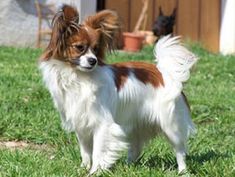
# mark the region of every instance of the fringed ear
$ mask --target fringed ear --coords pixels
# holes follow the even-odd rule
[[[79,18],[79,14],[75,7],[74,7],[67,5],[63,5],[62,9],[55,15],[52,21],[52,32],[50,41],[48,46],[46,49],[46,50],[40,58],[42,60],[47,60],[54,56],[58,57],[59,56],[63,56],[63,52],[66,47],[65,39],[69,36],[67,35],[71,35],[73,29],[78,30],[79,26],[78,27]]]
[[[101,43],[98,45],[104,46],[106,49],[111,50],[117,45],[117,38],[121,35],[119,35],[121,31],[121,25],[119,17],[115,11],[107,10],[103,10],[95,15],[88,17],[84,23],[88,26],[98,31],[101,35],[99,43]]]
[[[175,7],[171,15],[171,17],[174,21],[176,17],[176,15],[177,9]]]
[[[70,6],[68,5],[64,5],[62,8],[63,15],[64,19],[67,23],[72,23],[70,22],[78,23],[79,21],[79,14],[75,7]]]
[[[161,6],[159,8],[159,16],[164,16],[164,14],[163,14]]]

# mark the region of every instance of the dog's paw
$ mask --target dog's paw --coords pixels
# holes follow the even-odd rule
[[[188,172],[186,168],[182,168],[184,169],[178,169],[178,175],[183,176],[187,176],[188,174]]]
[[[86,168],[84,169],[88,170],[92,167],[91,166],[89,162],[82,162],[80,166],[82,168]]]
[[[98,168],[91,168],[89,172],[89,175],[92,175],[96,173],[97,171],[98,173]]]

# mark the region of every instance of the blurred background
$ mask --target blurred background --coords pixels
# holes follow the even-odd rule
[[[81,17],[81,21],[87,16],[104,9],[112,9],[117,11],[123,22],[123,31],[134,32],[140,32],[146,39],[145,43],[153,44],[157,38],[167,32],[167,28],[172,28],[173,35],[182,35],[184,39],[201,43],[203,47],[212,52],[220,52],[224,54],[228,54],[235,53],[235,0],[120,0],[116,1],[112,0],[5,0],[0,2],[0,45],[8,46],[33,47],[43,47],[49,40],[51,30],[50,25],[52,17],[60,8],[63,3],[71,4],[77,7]],[[159,16],[164,17],[159,19]]]

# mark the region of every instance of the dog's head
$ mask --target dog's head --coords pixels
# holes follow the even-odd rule
[[[105,10],[87,18],[82,24],[79,24],[79,15],[77,11],[74,7],[68,5],[64,5],[61,10],[55,16],[52,23],[52,33],[50,42],[46,50],[41,57],[41,60],[50,60],[51,58],[59,60],[66,63],[79,70],[88,72],[93,70],[98,64],[102,65],[103,63],[105,52],[107,50],[112,50],[115,46],[115,42],[119,32],[120,32],[120,24],[118,16],[114,11],[109,10]]]
[[[153,27],[152,32],[153,30],[154,35],[159,37],[164,35],[171,34],[173,32],[173,28],[175,23],[176,13],[176,8],[175,8],[170,16],[167,16],[163,14],[161,7],[159,9],[159,15],[155,21]]]

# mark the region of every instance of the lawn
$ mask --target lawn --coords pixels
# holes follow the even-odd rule
[[[8,47],[0,47],[0,176],[6,177],[19,176],[28,176],[32,177],[43,176],[86,176],[86,171],[80,168],[81,159],[79,153],[79,148],[74,134],[69,134],[61,129],[59,116],[53,107],[53,104],[49,94],[42,83],[41,76],[37,67],[37,59],[42,51],[34,49],[20,49]],[[226,176],[235,176],[235,56],[225,56],[208,53],[198,45],[190,45],[191,49],[199,56],[200,60],[197,64],[192,73],[191,78],[185,86],[185,92],[189,99],[191,106],[193,118],[198,130],[197,134],[189,140],[189,154],[187,158],[188,169],[187,173],[191,176],[209,176],[213,177]],[[132,177],[139,176],[137,177],[177,176],[177,169],[175,157],[171,148],[164,138],[158,138],[145,147],[142,159],[136,165],[127,165],[125,162],[125,155],[121,158],[111,171],[103,173],[101,176]],[[148,62],[152,62],[152,48],[148,47],[138,54],[129,54],[121,52],[116,52],[108,57],[110,62],[116,62],[130,60],[143,60]],[[27,143],[27,147],[7,148],[2,144],[8,141],[17,141]]]

